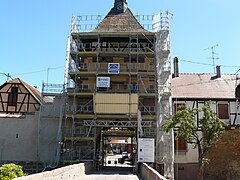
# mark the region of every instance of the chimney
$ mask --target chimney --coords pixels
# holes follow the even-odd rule
[[[179,62],[177,57],[175,57],[174,60],[174,72],[173,77],[179,77],[179,67],[178,62]]]
[[[127,0],[115,0],[114,7],[118,15],[119,14],[124,13],[126,11],[127,7]]]
[[[221,77],[221,71],[220,66],[216,66],[216,70],[217,74],[216,77],[219,78]]]

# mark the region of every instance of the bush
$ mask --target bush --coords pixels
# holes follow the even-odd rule
[[[0,169],[0,180],[11,180],[18,177],[25,176],[27,175],[23,172],[22,167],[23,166],[12,164],[5,164],[1,166]]]

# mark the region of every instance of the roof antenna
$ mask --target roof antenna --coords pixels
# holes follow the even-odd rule
[[[4,75],[8,78],[6,79],[9,80],[9,78],[13,80],[13,79],[9,73],[6,73],[0,72],[0,74]]]
[[[214,48],[218,46],[218,44],[216,44],[208,48],[207,48],[203,50],[211,50],[211,55],[213,56],[208,58],[208,59],[212,59],[213,63],[214,74],[215,72],[216,74],[215,67],[215,60],[220,59],[218,58],[217,58],[214,56],[219,54],[215,53]]]

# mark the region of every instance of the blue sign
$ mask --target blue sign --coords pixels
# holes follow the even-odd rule
[[[120,70],[120,64],[118,63],[108,63],[108,74],[119,74]]]

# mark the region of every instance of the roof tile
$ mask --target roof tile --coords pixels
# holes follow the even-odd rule
[[[125,12],[120,14],[117,13],[114,7],[110,11],[102,21],[93,31],[94,32],[135,32],[146,32],[148,31],[144,29],[134,16],[129,8],[127,8]]]
[[[192,98],[223,99],[234,99],[235,97],[235,89],[240,82],[240,76],[238,75],[223,75],[219,78],[216,78],[215,74],[180,74],[179,77],[176,77],[172,79],[172,97],[175,98]]]

